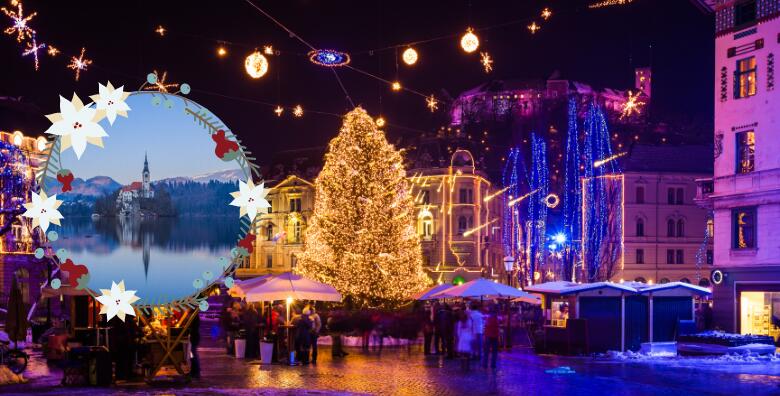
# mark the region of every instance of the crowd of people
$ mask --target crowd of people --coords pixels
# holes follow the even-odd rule
[[[483,305],[479,303],[459,303],[452,306],[447,303],[436,302],[426,310],[423,329],[424,339],[424,344],[423,348],[426,355],[443,355],[449,359],[460,357],[466,362],[470,360],[477,360],[481,362],[482,366],[495,368],[497,360],[501,323],[496,305]]]

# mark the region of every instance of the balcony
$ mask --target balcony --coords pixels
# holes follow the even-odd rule
[[[710,198],[714,191],[714,183],[713,178],[709,178],[697,179],[695,180],[697,188],[695,197],[694,202],[699,206],[706,209],[712,209],[712,202]]]

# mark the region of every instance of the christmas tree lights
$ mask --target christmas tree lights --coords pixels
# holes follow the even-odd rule
[[[564,279],[573,281],[575,273],[574,264],[576,258],[580,256],[578,241],[581,239],[581,214],[582,194],[580,178],[582,174],[581,169],[581,146],[579,137],[577,105],[574,97],[570,97],[568,103],[568,126],[565,159],[563,207],[564,233],[572,243],[569,250],[564,258],[563,267]]]
[[[503,211],[502,232],[504,255],[515,258],[516,262],[520,255],[522,250],[520,246],[524,220],[519,206],[516,206],[518,199],[523,197],[523,192],[528,183],[527,172],[525,166],[525,162],[520,148],[511,148],[509,152],[502,176],[502,183],[507,190],[503,196]]]
[[[542,137],[535,133],[532,136],[532,162],[530,182],[530,189],[539,192],[528,200],[528,227],[527,231],[528,237],[527,245],[528,251],[528,273],[533,275],[545,260],[547,247],[546,240],[546,231],[548,207],[545,201],[549,189],[548,174],[549,170],[547,165],[546,150],[546,143]]]
[[[306,276],[334,286],[354,304],[361,307],[374,306],[391,307],[399,305],[412,294],[423,289],[429,281],[422,267],[422,257],[419,237],[415,229],[416,217],[412,193],[403,164],[401,153],[388,143],[384,134],[377,127],[375,121],[360,107],[347,114],[339,135],[330,142],[323,169],[315,182],[317,198],[310,224],[305,236],[305,252],[300,256],[298,271]]]

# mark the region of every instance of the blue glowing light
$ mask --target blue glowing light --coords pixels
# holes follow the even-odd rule
[[[567,239],[566,234],[562,233],[557,233],[553,238],[554,241],[558,244],[562,244],[566,243]]]
[[[313,50],[308,53],[310,61],[318,65],[328,67],[337,67],[344,66],[350,63],[350,56],[344,52],[333,50]]]

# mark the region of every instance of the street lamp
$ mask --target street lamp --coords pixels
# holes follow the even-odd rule
[[[507,277],[507,285],[511,286],[511,276],[514,265],[514,258],[511,256],[506,256],[503,261],[505,270]]]

